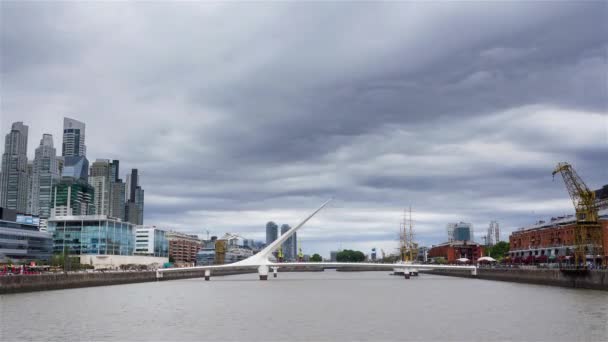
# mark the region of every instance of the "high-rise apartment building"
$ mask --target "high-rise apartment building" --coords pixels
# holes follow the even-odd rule
[[[85,123],[69,118],[64,118],[63,133],[62,156],[66,157],[77,156],[86,156],[85,133]]]
[[[266,225],[266,245],[268,245],[274,241],[278,238],[278,226],[275,222],[269,221]]]
[[[50,217],[52,204],[53,186],[59,182],[60,177],[55,147],[54,149],[53,139],[51,134],[43,134],[39,147],[35,151],[35,156],[33,164],[32,189],[32,214],[38,216],[42,219],[46,219]]]
[[[15,210],[20,213],[26,213],[29,211],[27,207],[28,199],[27,151],[28,126],[23,124],[23,122],[16,122],[12,124],[10,133],[6,134],[4,152],[2,156],[2,170],[0,182],[0,207]]]

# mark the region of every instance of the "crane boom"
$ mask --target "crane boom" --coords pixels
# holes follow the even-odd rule
[[[595,192],[591,191],[569,163],[563,162],[559,162],[553,172],[553,176],[558,173],[561,174],[568,192],[575,208],[576,216],[576,226],[574,234],[574,249],[575,263],[577,266],[584,265],[587,259],[587,255],[591,254],[594,259],[598,256],[602,257],[602,231],[598,221],[598,214],[597,205],[595,199]]]

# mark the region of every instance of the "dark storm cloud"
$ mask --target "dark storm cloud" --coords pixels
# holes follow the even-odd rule
[[[606,2],[564,3],[267,3],[245,4],[215,3],[33,3],[2,2],[0,32],[2,93],[0,129],[5,132],[12,121],[23,120],[30,125],[30,153],[43,132],[53,133],[58,147],[62,116],[71,116],[86,122],[89,158],[117,158],[123,169],[138,167],[146,190],[146,221],[199,233],[204,226],[217,232],[236,231],[261,239],[266,220],[292,224],[323,200],[334,195],[338,200],[300,235],[311,242],[308,249],[327,248],[334,240],[392,244],[404,206],[414,205],[418,238],[425,243],[442,242],[447,221],[472,221],[480,233],[489,220],[499,219],[506,231],[572,209],[562,184],[551,180],[550,174],[557,161],[572,161],[592,188],[607,183],[608,101],[607,76],[608,22]]]

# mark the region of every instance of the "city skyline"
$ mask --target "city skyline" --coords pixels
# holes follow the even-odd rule
[[[548,6],[538,3],[436,4],[420,7],[407,3],[332,5],[285,4],[249,6],[191,4],[147,6],[143,4],[52,4],[3,4],[3,24],[12,29],[0,33],[4,53],[2,62],[3,94],[0,131],[4,136],[14,121],[29,125],[28,151],[34,151],[43,132],[60,138],[63,116],[86,122],[87,156],[120,160],[123,171],[136,168],[145,172],[146,192],[145,222],[193,233],[235,231],[262,241],[267,220],[295,225],[301,215],[331,196],[337,200],[299,235],[304,253],[317,252],[326,255],[339,247],[365,250],[396,247],[402,209],[412,205],[416,238],[424,245],[445,242],[445,227],[448,222],[469,222],[477,228],[475,239],[480,242],[490,222],[498,220],[503,241],[513,230],[555,216],[574,213],[563,184],[552,181],[551,172],[557,162],[570,161],[593,190],[608,183],[608,170],[604,167],[608,140],[606,62],[606,2],[577,4],[559,3]],[[56,19],[66,24],[62,31],[48,25]]]

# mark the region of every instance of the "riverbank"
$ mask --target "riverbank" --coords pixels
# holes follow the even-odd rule
[[[581,288],[608,291],[608,270],[591,270],[584,272],[563,271],[556,269],[524,269],[478,268],[476,276],[464,271],[456,270],[443,270],[421,271],[421,273],[469,278],[474,278],[488,280],[513,282],[554,286],[573,288]]]

